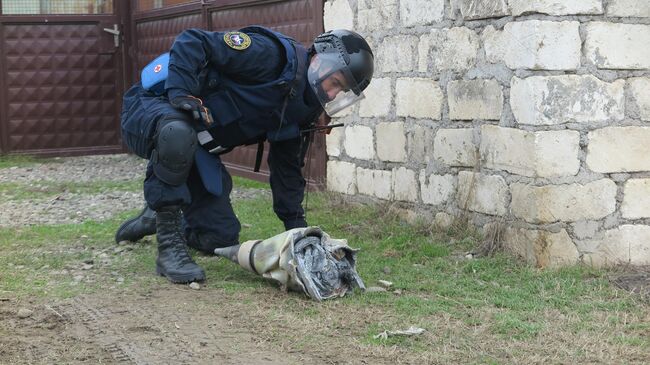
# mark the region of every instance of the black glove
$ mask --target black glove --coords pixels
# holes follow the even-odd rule
[[[202,103],[201,99],[195,97],[190,95],[185,96],[177,96],[170,100],[170,104],[177,109],[190,112],[194,120],[201,122],[206,126],[210,126],[213,122],[209,111]]]

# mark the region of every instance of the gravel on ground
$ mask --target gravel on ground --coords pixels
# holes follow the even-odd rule
[[[0,227],[12,227],[51,224],[77,224],[89,220],[100,221],[109,219],[122,212],[141,208],[144,203],[142,191],[107,190],[100,193],[87,194],[64,191],[53,197],[37,197],[17,200],[9,199],[0,202]],[[25,166],[13,166],[0,169],[0,183],[14,183],[33,186],[42,183],[53,183],[57,184],[76,183],[124,182],[144,179],[147,161],[134,155],[126,154],[56,158]],[[234,187],[231,199],[242,199],[253,198],[262,194],[270,194],[267,190]]]

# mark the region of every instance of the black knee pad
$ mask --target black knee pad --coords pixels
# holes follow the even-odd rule
[[[187,179],[194,160],[194,154],[198,143],[196,133],[192,127],[187,122],[180,120],[162,120],[159,125],[155,139],[156,145],[151,157],[154,173],[159,179],[168,184],[177,186],[183,184]]]

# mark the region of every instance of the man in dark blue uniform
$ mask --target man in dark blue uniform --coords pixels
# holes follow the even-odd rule
[[[147,235],[156,233],[158,244],[157,272],[173,282],[180,283],[205,280],[205,272],[189,257],[187,245],[212,255],[215,248],[238,244],[240,227],[230,202],[232,179],[218,156],[237,146],[268,141],[270,145],[268,159],[274,211],[287,229],[307,226],[302,205],[305,183],[301,170],[308,139],[302,137],[301,130],[313,127],[323,110],[331,115],[359,100],[372,77],[374,60],[372,52],[366,41],[358,34],[347,30],[333,30],[318,36],[309,51],[290,38],[266,28],[254,26],[234,32],[211,32],[195,29],[186,30],[177,37],[169,53],[169,61],[150,65],[153,73],[168,72],[163,84],[145,85],[145,78],[125,93],[121,120],[123,140],[134,153],[149,160],[144,186],[146,208],[136,217],[125,221],[116,232],[116,241],[136,241]]]

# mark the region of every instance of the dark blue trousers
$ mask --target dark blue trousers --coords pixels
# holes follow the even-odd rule
[[[163,182],[154,174],[151,160],[149,162],[144,183],[144,197],[150,208],[155,210],[172,205],[180,205],[184,214],[187,237],[206,238],[216,247],[237,244],[241,226],[233,210],[230,199],[232,187],[232,178],[222,163],[218,160],[214,168],[221,170],[222,195],[217,196],[207,191],[196,166],[193,166],[185,183],[175,186]],[[121,119],[122,137],[128,148],[139,157],[149,159],[155,146],[156,128],[159,122],[166,118],[177,120],[184,120],[192,124],[187,115],[177,110],[170,105],[165,97],[153,95],[144,90],[139,83],[128,90],[124,97]]]

